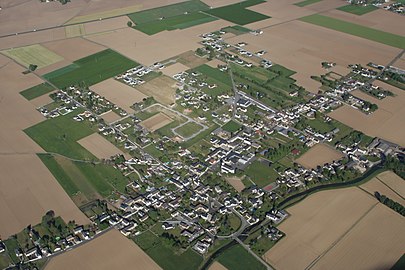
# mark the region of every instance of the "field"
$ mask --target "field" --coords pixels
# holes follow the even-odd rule
[[[39,69],[58,62],[63,60],[64,58],[57,54],[49,50],[43,46],[38,44],[2,51],[2,53],[13,59],[19,63],[27,67],[31,64],[37,65]]]
[[[363,269],[382,268],[390,268],[403,253],[405,234],[398,232],[399,228],[404,226],[404,219],[387,207],[382,205],[373,197],[356,187],[343,189],[324,191],[314,194],[287,210],[292,215],[278,227],[286,233],[286,237],[282,239],[268,252],[264,256],[269,263],[278,269],[302,269],[306,267],[312,267],[316,269],[324,269],[326,264],[330,268],[343,266],[355,269]],[[291,261],[291,257],[296,258]]]
[[[137,63],[119,54],[112,50],[108,49],[97,53],[78,60],[73,62],[73,64],[63,68],[54,71],[44,75],[45,78],[60,88],[62,88],[76,84],[81,83],[88,85],[92,85],[119,74],[129,69],[138,65]]]
[[[321,144],[317,144],[310,149],[300,157],[296,160],[296,162],[307,168],[311,169],[315,168],[319,165],[321,166],[325,164],[325,163],[329,163],[333,161],[335,161],[345,156],[340,152],[328,145],[320,143]]]
[[[115,104],[129,113],[133,111],[130,107],[135,103],[141,102],[147,96],[140,92],[136,89],[123,83],[118,81],[113,78],[105,80],[94,85],[90,87],[91,90],[106,98],[108,100]]]
[[[25,90],[20,92],[20,94],[26,98],[27,100],[31,100],[38,97],[51,92],[56,89],[54,87],[47,83],[43,83],[41,84],[40,84]]]
[[[180,73],[189,69],[190,68],[178,62],[176,62],[176,63],[166,67],[162,70],[163,74],[165,74],[167,76],[171,77],[176,74]]]
[[[258,261],[240,245],[238,244],[223,252],[218,258],[218,262],[228,269],[235,270],[241,269],[246,270],[250,270],[248,269],[254,270],[265,269],[267,268]]]
[[[227,270],[227,268],[222,265],[218,262],[215,261],[208,269],[209,270]]]
[[[162,269],[136,245],[116,230],[111,230],[88,243],[87,243],[75,249],[52,258],[45,268],[47,270],[82,269],[92,270],[123,269],[133,269],[135,265],[137,269],[153,270]]]
[[[350,13],[358,15],[362,15],[373,11],[377,10],[378,8],[372,5],[365,6],[357,5],[348,5],[346,6],[345,6],[337,8],[339,10]]]
[[[222,127],[223,130],[227,131],[232,133],[238,131],[242,126],[239,124],[231,120],[232,121],[230,121],[223,126]]]
[[[141,126],[145,128],[151,132],[153,132],[169,124],[174,120],[170,118],[170,117],[163,113],[159,113],[139,123]]]
[[[174,130],[178,133],[178,134],[184,138],[188,138],[196,133],[198,133],[202,128],[202,126],[196,123],[192,122],[190,122]]]
[[[265,2],[262,0],[249,0],[243,2],[229,5],[208,10],[206,13],[234,23],[240,25],[244,25],[263,20],[270,18],[270,17],[254,11],[247,9],[248,7],[256,5]]]
[[[76,24],[74,25],[70,25],[65,27],[65,32],[66,38],[80,37],[81,36],[85,35],[86,33],[85,29],[83,24]]]
[[[162,104],[169,105],[175,102],[176,81],[170,77],[164,76],[160,76],[146,83],[136,87],[139,91],[148,96],[152,96],[157,101]]]
[[[386,172],[385,172],[378,175],[378,179],[388,186],[392,189],[396,191],[401,197],[405,197],[405,187],[403,179],[394,173],[390,171]]]
[[[92,134],[77,141],[77,142],[95,156],[100,159],[106,159],[118,154],[123,154],[123,152],[110,142],[107,140],[102,136],[97,133]]]
[[[372,195],[376,192],[386,196],[391,199],[403,205],[405,204],[405,199],[401,195],[396,189],[403,190],[405,189],[405,181],[398,176],[393,172],[387,171],[387,172],[380,174],[364,184],[359,187]],[[380,179],[382,174],[386,174],[385,178],[391,180],[397,180],[396,182],[390,183],[394,188],[387,184],[382,180]]]
[[[394,93],[396,96],[392,97],[388,97],[382,100],[378,100],[366,95],[362,96],[367,100],[376,103],[380,108],[371,115],[366,115],[361,112],[360,111],[348,106],[343,106],[329,114],[329,116],[372,137],[379,137],[391,141],[405,147],[405,120],[403,116],[405,112],[405,108],[403,105],[405,101],[405,93],[404,91],[382,82],[376,81],[374,84],[382,87]]]
[[[356,24],[333,18],[317,14],[302,18],[299,20],[310,23],[335,30],[367,39],[381,43],[398,48],[405,49],[405,37],[374,29]]]
[[[104,121],[108,123],[111,123],[120,119],[121,119],[121,116],[117,114],[113,111],[109,111],[109,112],[102,114],[101,116]]]
[[[243,183],[241,178],[237,177],[225,177],[226,180],[236,191],[241,192],[244,188],[245,190],[245,185]]]
[[[293,4],[300,7],[302,7],[316,3],[321,1],[323,0],[307,0]]]
[[[253,182],[255,182],[257,186],[262,187],[266,186],[267,185],[276,180],[275,177],[273,180],[272,176],[274,176],[275,172],[268,164],[265,164],[259,161],[255,161],[250,165],[249,165],[245,171],[245,174],[251,178]]]

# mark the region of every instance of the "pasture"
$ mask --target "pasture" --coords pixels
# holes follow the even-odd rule
[[[20,92],[20,94],[28,100],[31,100],[38,97],[51,92],[56,89],[54,87],[47,83],[44,83],[37,85],[27,89]]]
[[[255,270],[266,269],[266,267],[260,263],[260,262],[244,249],[241,245],[238,244],[224,251],[218,258],[218,262],[228,269],[237,270]]]
[[[357,15],[362,15],[376,10],[379,8],[372,5],[363,6],[361,5],[347,5],[342,7],[336,8],[339,10]]]
[[[61,56],[43,46],[38,44],[28,46],[10,49],[2,51],[3,54],[13,59],[27,68],[31,64],[37,65],[39,69],[58,62],[63,60],[64,58]]]
[[[82,83],[88,86],[92,85],[117,75],[140,64],[133,61],[110,49],[108,49],[89,56],[85,57],[73,62],[73,64],[46,74],[43,76],[48,80],[59,88],[63,88],[81,83]]]
[[[299,19],[302,21],[324,27],[356,36],[374,41],[394,47],[405,49],[405,37],[378,30],[357,24],[352,23],[341,20],[317,14],[316,14]]]

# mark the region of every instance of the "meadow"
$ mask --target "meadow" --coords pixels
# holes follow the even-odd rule
[[[362,15],[376,10],[379,8],[372,5],[363,6],[359,5],[347,5],[342,7],[336,8],[339,10],[350,13],[358,15]]]
[[[56,89],[54,87],[47,83],[44,83],[37,85],[27,89],[20,92],[20,94],[28,100],[31,100],[38,97],[51,92]]]
[[[218,261],[224,266],[228,269],[237,270],[253,270],[266,269],[266,267],[259,262],[240,245],[236,245],[225,251],[218,257]]]

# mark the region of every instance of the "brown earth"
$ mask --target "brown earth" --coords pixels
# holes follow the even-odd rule
[[[148,96],[152,96],[157,101],[162,104],[169,105],[175,102],[175,93],[177,88],[176,84],[177,82],[173,79],[169,77],[165,76],[159,76],[146,83],[136,87],[139,91]]]
[[[100,115],[103,119],[105,121],[108,123],[111,123],[116,121],[122,118],[120,117],[122,116],[120,116],[113,111],[108,111],[110,112],[105,113],[101,115]]]
[[[141,122],[140,123],[141,126],[152,132],[161,128],[165,126],[173,121],[170,117],[163,113],[159,113]]]
[[[242,181],[242,178],[238,177],[227,177],[226,180],[236,191],[241,192],[244,188],[245,190],[245,186]]]
[[[394,173],[390,171],[386,171],[388,172],[384,172],[378,175],[378,179],[387,185],[397,193],[403,198],[405,197],[405,181],[400,177]]]
[[[184,53],[183,53],[178,56],[179,57],[178,62],[179,62],[190,68],[194,68],[199,66],[207,62],[208,62],[207,58],[197,56],[194,52],[195,51],[188,51]]]
[[[45,268],[47,270],[67,270],[73,269],[100,270],[123,269],[138,269],[153,270],[161,269],[153,260],[132,241],[123,236],[119,231],[114,229],[79,247],[52,258]]]
[[[319,143],[314,146],[296,160],[296,162],[307,168],[311,169],[315,168],[319,165],[323,165],[339,159],[345,156],[339,151],[328,145],[321,143]]]
[[[180,63],[176,63],[169,66],[166,66],[161,72],[167,76],[171,77],[176,74],[180,73],[189,69],[190,68]]]
[[[215,261],[208,269],[211,270],[227,270],[227,268],[223,266],[223,265],[218,262]]]
[[[34,105],[37,108],[44,106],[50,103],[54,102],[52,98],[49,95],[53,93],[52,91],[51,93],[45,94],[34,99],[30,100],[30,103]]]
[[[134,111],[129,107],[136,103],[141,101],[148,96],[132,87],[118,81],[112,78],[106,80],[92,86],[89,88],[93,91],[104,97],[111,102],[115,104],[129,113]]]
[[[98,133],[94,133],[92,134],[77,141],[77,142],[95,156],[100,159],[105,159],[109,158],[118,154],[123,154],[123,152],[110,142]]]
[[[380,194],[384,195],[397,202],[402,204],[403,205],[405,201],[402,197],[397,194],[395,190],[392,189],[379,179],[379,176],[377,176],[372,179],[366,183],[360,186],[360,188],[371,194],[373,197],[375,192],[379,192]],[[404,181],[403,180],[401,179],[403,183]],[[402,184],[405,186],[405,183]]]

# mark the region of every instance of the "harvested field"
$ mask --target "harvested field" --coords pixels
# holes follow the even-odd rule
[[[345,156],[339,151],[328,145],[321,143],[319,143],[314,146],[300,157],[296,160],[296,162],[307,168],[313,169],[320,165],[322,166],[323,164],[333,162],[331,161],[337,160]]]
[[[31,100],[30,101],[34,106],[38,108],[46,105],[50,103],[54,102],[52,98],[51,99],[49,95],[52,93],[48,93],[38,97]]]
[[[140,123],[141,126],[152,132],[153,132],[159,129],[172,122],[173,121],[170,117],[163,113],[159,113],[141,122]]]
[[[194,68],[201,65],[206,63],[207,62],[208,62],[207,58],[200,57],[196,55],[195,55],[194,51],[188,51],[184,53],[179,55],[178,62],[190,68]]]
[[[375,192],[379,192],[380,194],[384,195],[393,200],[403,205],[404,205],[405,201],[402,197],[397,194],[395,189],[391,189],[390,187],[380,180],[379,176],[377,176],[372,179],[366,183],[360,186],[360,188],[371,194],[373,197]],[[400,179],[403,183],[403,189],[405,186],[405,181],[401,179]]]
[[[349,106],[345,105],[334,111],[329,114],[329,116],[351,127],[361,131],[370,136],[375,137],[379,137],[391,141],[405,147],[405,118],[402,116],[405,115],[405,107],[402,105],[405,104],[405,93],[404,91],[382,82],[376,81],[374,84],[382,87],[394,93],[397,96],[391,97],[387,97],[382,100],[378,100],[366,95],[358,93],[355,95],[362,95],[365,99],[376,103],[380,108],[369,116]]]
[[[176,74],[180,73],[189,69],[190,68],[180,63],[177,63],[173,64],[164,68],[161,72],[167,76],[171,77]]]
[[[128,26],[127,27],[128,18],[125,16],[121,16],[123,17],[119,17],[111,18],[99,21],[85,23],[83,24],[85,29],[86,35],[98,34],[100,33],[112,31],[122,28],[127,28]]]
[[[70,25],[65,27],[65,31],[66,37],[67,38],[79,37],[84,35],[86,34],[85,29],[83,25],[84,24],[78,24],[74,25]]]
[[[63,56],[65,59],[72,62],[92,54],[105,50],[105,47],[94,43],[82,38],[78,37],[77,38],[73,38],[44,43],[42,45],[49,49],[49,50],[53,51],[59,55]],[[68,50],[65,48],[77,48],[74,50]]]
[[[138,269],[153,270],[161,269],[155,262],[132,241],[123,236],[119,231],[113,229],[91,241],[75,249],[52,258],[45,268],[47,270],[81,269],[92,270],[129,269]]]
[[[245,187],[245,186],[242,181],[243,178],[237,177],[225,177],[226,180],[236,191],[241,192]]]
[[[111,123],[120,119],[121,119],[121,116],[120,116],[114,112],[112,111],[110,111],[106,113],[101,115],[102,119],[108,123]]]
[[[355,223],[365,215],[371,208],[377,204],[377,200],[358,188],[354,187],[346,189],[323,191],[310,196],[303,201],[287,209],[291,216],[279,226],[280,230],[286,233],[286,237],[282,239],[271,249],[264,256],[265,260],[277,269],[303,269],[308,266],[316,259],[325,252],[339,239],[348,231],[352,229]],[[374,248],[374,242],[366,246],[365,250]],[[366,238],[358,242],[361,243],[368,239]],[[369,239],[374,239],[371,235]],[[340,265],[336,260],[336,265]],[[354,270],[358,268],[353,266]]]
[[[105,159],[109,158],[118,154],[123,154],[123,152],[110,142],[104,138],[104,137],[97,133],[88,136],[77,141],[78,143],[90,152],[95,156],[100,159]]]
[[[237,3],[242,2],[239,0],[200,0],[209,6],[215,8],[228,5]]]
[[[227,268],[223,266],[223,265],[216,261],[207,269],[212,270],[227,270]]]
[[[118,81],[113,78],[111,78],[94,85],[89,88],[126,111],[129,113],[133,111],[130,107],[135,103],[142,101],[147,96],[136,89]]]
[[[213,68],[217,68],[219,64],[220,65],[225,65],[225,62],[222,61],[217,59],[214,59],[212,60],[208,62],[207,61],[207,65]]]
[[[390,171],[386,171],[388,172],[384,172],[378,175],[378,179],[388,186],[392,189],[396,191],[400,196],[405,197],[405,181],[400,177],[394,173]]]
[[[339,242],[316,263],[312,269],[357,269],[361,270],[374,269],[390,269],[403,254],[405,247],[405,219],[397,213],[382,204],[378,204],[363,218]]]
[[[228,39],[226,41],[234,44],[244,41],[248,43],[246,50],[253,51],[265,50],[271,52],[271,60],[288,68],[297,72],[297,84],[302,85],[310,92],[317,93],[318,84],[314,84],[310,76],[324,74],[325,70],[321,66],[321,61],[330,61],[338,64],[333,70],[344,70],[350,63],[360,63],[365,66],[368,62],[385,63],[390,59],[393,59],[400,51],[399,49],[343,33],[299,21],[292,21],[265,29],[263,34],[257,36],[249,35],[249,40],[245,34]],[[350,50],[347,50],[347,44],[351,44]],[[300,58],[300,62],[295,60]]]
[[[177,88],[176,84],[177,82],[173,79],[169,77],[165,76],[160,76],[146,83],[136,87],[139,91],[148,96],[152,96],[157,102],[167,105],[171,104],[175,102],[175,93]]]
[[[58,62],[63,60],[63,57],[53,52],[41,45],[37,44],[33,45],[2,51],[2,53],[18,62],[26,67],[27,67],[31,64],[37,65],[39,69]]]

